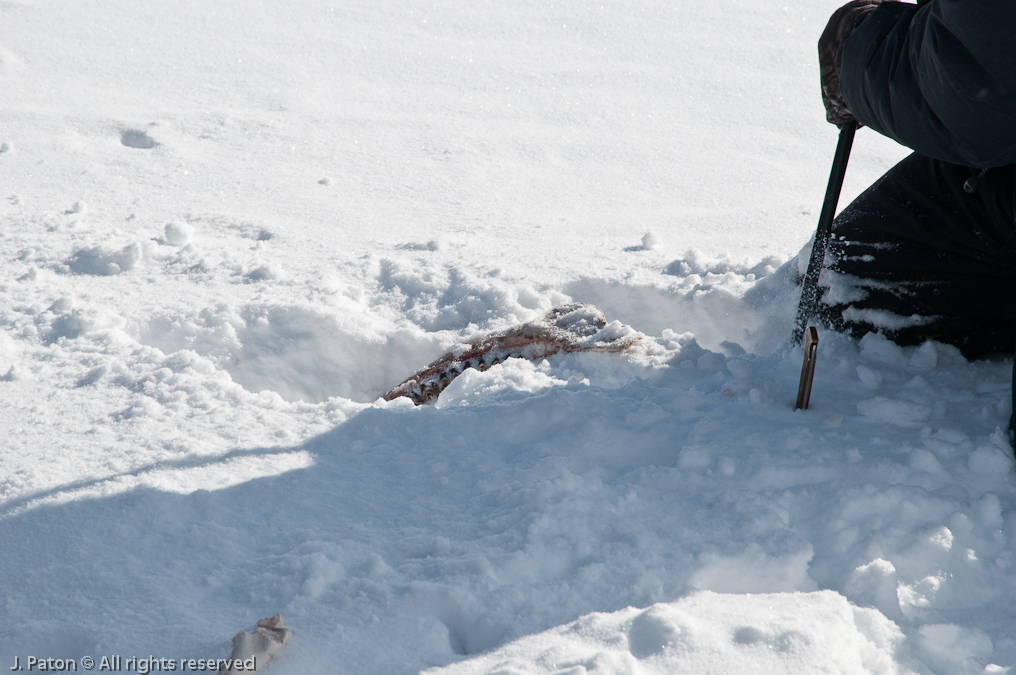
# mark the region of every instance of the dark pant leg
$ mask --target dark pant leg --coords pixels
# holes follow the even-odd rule
[[[975,170],[941,162],[915,153],[904,159],[855,200],[835,219],[821,283],[823,295],[818,317],[830,327],[859,337],[874,330],[901,344],[915,344],[931,339],[957,345],[968,357],[993,352],[1011,352],[1016,342],[1016,234],[1014,230],[1014,167],[993,168],[977,180],[973,194],[964,190],[964,183],[979,173]]]

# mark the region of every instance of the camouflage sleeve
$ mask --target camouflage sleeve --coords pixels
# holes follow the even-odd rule
[[[862,22],[864,18],[880,4],[880,0],[853,0],[840,8],[832,15],[819,40],[818,48],[821,78],[822,99],[826,110],[827,121],[840,127],[855,121],[841,94],[839,81],[844,45],[851,32]]]

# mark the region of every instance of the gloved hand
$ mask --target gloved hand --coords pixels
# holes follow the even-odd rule
[[[851,32],[884,0],[852,0],[834,12],[819,40],[818,47],[821,76],[822,97],[826,110],[827,121],[840,127],[856,121],[850,111],[840,91],[840,73],[844,45]]]

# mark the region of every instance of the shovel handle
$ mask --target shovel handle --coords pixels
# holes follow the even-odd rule
[[[815,312],[819,298],[818,281],[824,262],[825,253],[843,182],[857,123],[852,122],[841,128],[829,180],[807,269],[804,279],[793,332],[791,338],[791,346],[797,346],[801,344],[809,320]]]

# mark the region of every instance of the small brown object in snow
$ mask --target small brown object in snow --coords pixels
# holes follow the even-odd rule
[[[272,617],[264,618],[258,621],[253,634],[242,630],[233,637],[233,650],[230,657],[230,664],[228,669],[219,670],[219,675],[225,675],[242,671],[233,668],[236,661],[247,661],[254,657],[257,671],[261,666],[271,660],[274,655],[288,640],[293,633],[285,625],[279,613]]]

